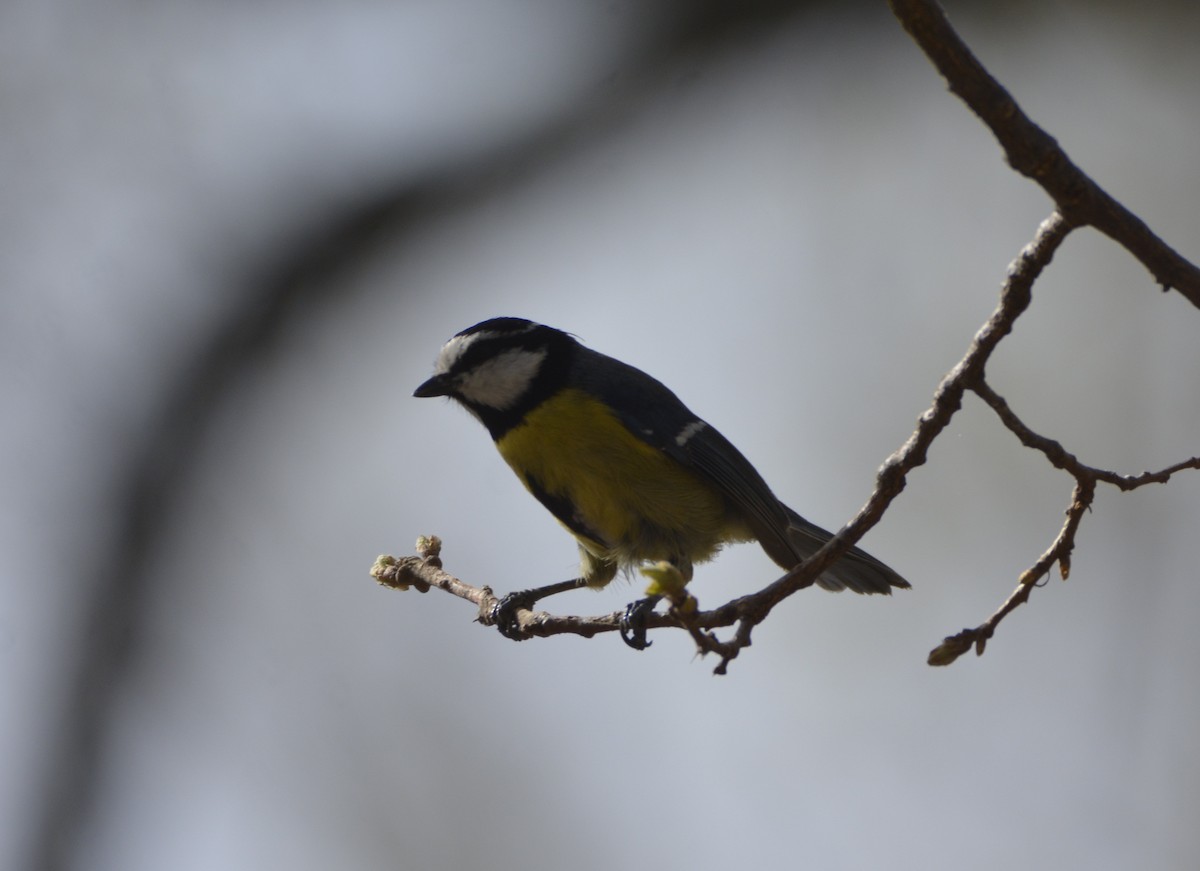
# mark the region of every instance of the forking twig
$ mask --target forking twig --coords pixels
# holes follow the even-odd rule
[[[729,663],[751,642],[752,631],[780,602],[808,586],[874,526],[906,485],[908,472],[925,462],[930,445],[952,420],[968,390],[979,396],[1026,446],[1042,453],[1053,466],[1069,473],[1075,482],[1065,522],[1048,549],[1021,575],[1015,591],[983,624],[948,637],[928,655],[930,665],[948,665],[973,646],[980,655],[1001,621],[1024,602],[1056,563],[1066,579],[1077,530],[1093,501],[1097,483],[1107,483],[1124,490],[1166,481],[1176,472],[1200,468],[1200,457],[1189,458],[1159,471],[1127,476],[1084,464],[1057,442],[1030,430],[986,381],[984,369],[993,351],[1031,302],[1033,285],[1071,230],[1091,225],[1120,244],[1148,268],[1163,289],[1174,288],[1200,308],[1200,270],[1164,243],[1138,218],[1110,196],[1071,161],[1055,140],[1026,116],[1005,89],[991,77],[951,27],[940,7],[929,0],[888,0],[894,13],[957,94],[994,131],[1012,168],[1036,181],[1053,199],[1057,207],[1009,267],[997,308],[976,334],[966,354],[943,379],[912,435],[881,467],[872,497],[846,526],[810,558],[765,588],[708,611],[653,613],[647,627],[685,627],[702,653],[720,657],[714,673],[725,674]],[[489,587],[473,587],[442,571],[439,555],[440,542],[436,538],[419,541],[417,557],[381,557],[371,572],[384,585],[403,588],[436,586],[477,604],[481,623],[489,624],[497,600]],[[588,637],[620,628],[621,612],[596,617],[558,616],[542,611],[519,611],[518,625],[528,637],[574,634]],[[723,641],[714,630],[737,624],[733,636]]]
[[[1053,137],[1032,121],[1009,94],[986,70],[951,26],[940,6],[931,0],[888,0],[894,15],[946,80],[949,87],[986,124],[1000,142],[1010,167],[1037,182],[1052,197],[1058,211],[1075,226],[1091,226],[1110,237],[1141,262],[1164,290],[1174,288],[1200,309],[1200,269],[1158,238],[1144,222],[1106,192],[1071,160]]]

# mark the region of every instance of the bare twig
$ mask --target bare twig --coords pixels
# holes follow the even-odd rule
[[[1022,442],[1074,478],[1075,485],[1063,525],[1051,545],[1020,578],[1016,589],[986,622],[947,638],[929,656],[930,665],[946,665],[973,647],[981,654],[1001,621],[1024,602],[1056,563],[1066,579],[1078,529],[1100,482],[1125,490],[1167,481],[1175,472],[1200,468],[1200,458],[1187,459],[1156,472],[1125,475],[1087,465],[1054,440],[1032,431],[985,380],[988,358],[1031,302],[1033,285],[1072,228],[1087,225],[1109,235],[1143,263],[1165,289],[1173,287],[1200,308],[1200,270],[1158,239],[1142,221],[1114,200],[1072,162],[1052,137],[1026,117],[1006,90],[990,76],[950,26],[940,8],[930,0],[889,0],[895,14],[956,92],[996,134],[1013,168],[1038,182],[1054,200],[1057,207],[1010,266],[996,309],[977,333],[965,355],[943,379],[912,435],[881,467],[872,497],[849,523],[809,559],[763,589],[707,611],[678,607],[650,616],[649,627],[677,626],[687,630],[701,652],[718,655],[718,675],[751,641],[752,631],[780,602],[809,585],[875,525],[905,486],[908,473],[926,461],[928,448],[954,417],[968,389],[978,395]],[[437,586],[478,605],[480,622],[490,625],[496,600],[489,587],[472,587],[442,571],[435,547],[414,558],[380,558],[372,572],[382,583],[399,588]],[[598,617],[560,617],[541,611],[520,611],[517,625],[530,637],[571,633],[588,636],[619,629],[621,612]],[[713,630],[737,624],[733,636],[723,641]]]
[[[932,0],[888,0],[895,15],[947,81],[950,88],[984,121],[999,141],[1012,168],[1038,182],[1054,200],[1059,213],[1074,226],[1093,226],[1123,246],[1153,274],[1164,290],[1173,287],[1200,308],[1200,269],[1165,244],[1138,218],[1107,193],[1071,161],[1055,139],[1026,116],[1009,93],[984,68],[948,22],[942,9]],[[946,639],[929,655],[930,664],[948,664],[973,645],[980,654],[1001,620],[1028,599],[1033,588],[1057,561],[1064,579],[1069,573],[1069,558],[1082,516],[1091,505],[1097,483],[1104,481],[1126,491],[1150,483],[1166,482],[1177,471],[1200,468],[1200,459],[1192,458],[1151,474],[1125,475],[1085,465],[1058,442],[1035,433],[1018,418],[1005,401],[986,383],[981,370],[968,384],[1026,446],[1041,452],[1051,464],[1070,473],[1076,481],[1065,524],[1049,549],[1022,575],[1016,590],[985,623]]]
[[[1027,116],[1008,92],[987,72],[949,23],[941,7],[932,0],[889,0],[893,13],[946,80],[951,91],[961,98],[996,135],[1012,168],[1037,182],[1053,199],[1058,210],[1075,226],[1092,226],[1123,246],[1149,270],[1163,290],[1174,288],[1200,308],[1200,270],[1155,235],[1144,222],[1108,194],[1073,163],[1055,139]]]
[[[489,586],[475,587],[444,571],[440,556],[442,541],[436,536],[423,536],[417,540],[417,555],[405,557],[379,556],[369,573],[384,587],[401,590],[414,589],[421,593],[436,588],[476,604],[478,611],[477,621],[485,625],[493,625],[493,615],[499,600]],[[622,611],[591,617],[554,615],[544,611],[519,610],[517,617],[518,624],[524,635],[542,637],[569,634],[591,637],[597,634],[619,630]],[[686,620],[675,614],[653,613],[646,624],[653,628],[685,625],[698,631],[731,624],[737,618],[725,609],[690,615]]]
[[[929,656],[930,665],[948,665],[973,646],[980,655],[1000,622],[1026,600],[1056,562],[1066,579],[1078,526],[1094,499],[1096,484],[1103,481],[1126,491],[1149,483],[1165,483],[1175,472],[1200,468],[1200,458],[1191,458],[1156,472],[1127,476],[1085,464],[1056,441],[1030,430],[985,380],[986,365],[993,352],[1031,302],[1033,285],[1073,227],[1057,211],[1042,223],[1035,237],[1010,265],[997,308],[978,331],[964,356],[939,384],[929,409],[923,414],[910,438],[880,467],[874,492],[859,513],[812,557],[765,588],[708,611],[676,609],[650,615],[650,628],[673,626],[687,629],[701,654],[714,653],[719,659],[714,673],[723,674],[740,651],[750,645],[753,629],[783,600],[807,587],[876,524],[905,486],[908,473],[925,462],[929,446],[949,424],[968,390],[978,395],[1025,445],[1041,452],[1052,465],[1071,474],[1077,481],[1063,527],[1048,550],[1021,577],[1017,587],[1003,605],[984,623],[945,639]],[[440,541],[434,537],[419,540],[417,557],[379,557],[371,574],[387,586],[400,589],[436,587],[477,604],[479,622],[490,625],[497,600],[489,587],[474,587],[443,571],[440,559]],[[521,610],[516,617],[524,635],[543,637],[568,633],[588,637],[619,629],[622,612],[592,617],[554,615],[544,611]],[[733,637],[723,640],[713,630],[737,624]]]
[[[916,429],[903,446],[888,459],[880,470],[873,495],[850,523],[805,562],[762,590],[739,598],[713,610],[684,614],[675,609],[651,615],[650,627],[681,626],[688,630],[702,654],[713,653],[720,658],[714,672],[724,674],[729,664],[751,641],[752,631],[781,601],[807,587],[875,525],[905,486],[908,472],[925,462],[929,446],[961,406],[963,393],[981,383],[988,358],[1029,304],[1032,286],[1071,228],[1057,212],[1042,223],[1033,241],[1014,260],[1002,289],[997,309],[976,334],[966,354],[939,385],[930,408],[920,418]],[[435,586],[475,603],[479,609],[478,621],[489,625],[496,600],[489,587],[471,587],[443,571],[438,556],[440,543],[435,538],[418,541],[419,556],[406,558],[380,557],[371,573],[384,585],[403,589]],[[598,617],[565,617],[527,610],[518,612],[518,625],[529,636],[572,634],[589,636],[618,629],[621,612]],[[712,630],[737,623],[733,637],[723,641]]]
[[[973,647],[981,655],[999,623],[1010,613],[1028,600],[1034,587],[1039,585],[1057,562],[1064,581],[1070,575],[1070,557],[1080,523],[1094,500],[1097,483],[1108,483],[1125,492],[1151,483],[1166,483],[1175,474],[1184,470],[1200,470],[1200,457],[1190,458],[1158,471],[1132,475],[1125,475],[1085,464],[1056,441],[1034,432],[1012,411],[1007,402],[981,379],[971,387],[996,413],[1005,426],[1015,434],[1024,445],[1042,453],[1052,465],[1069,473],[1076,480],[1063,527],[1047,551],[1021,575],[1017,587],[1001,607],[982,624],[948,637],[929,654],[928,661],[930,665],[948,665]]]

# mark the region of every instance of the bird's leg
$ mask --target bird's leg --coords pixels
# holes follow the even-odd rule
[[[534,605],[543,598],[563,592],[587,586],[587,582],[582,577],[543,586],[510,593],[498,601],[491,613],[491,620],[503,636],[511,640],[524,640],[531,636],[521,629],[516,615],[522,610],[532,610]]]

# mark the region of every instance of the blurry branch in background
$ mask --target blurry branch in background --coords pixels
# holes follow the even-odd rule
[[[236,301],[206,333],[177,342],[182,360],[139,437],[113,472],[111,551],[97,555],[86,583],[74,596],[83,613],[83,630],[62,645],[77,644],[77,651],[64,650],[63,659],[77,665],[62,681],[57,733],[46,736],[45,769],[40,779],[44,794],[29,797],[37,821],[23,867],[48,871],[77,867],[83,832],[93,812],[110,719],[132,665],[138,661],[149,620],[149,589],[163,580],[152,573],[156,547],[174,520],[211,421],[237,387],[269,362],[289,327],[333,300],[345,303],[357,285],[345,278],[385,249],[392,255],[429,223],[517,188],[621,124],[629,107],[678,61],[719,55],[752,31],[775,29],[805,6],[803,0],[758,0],[739,4],[696,0],[675,5],[623,66],[619,81],[606,81],[542,125],[513,137],[507,146],[438,167],[421,177],[380,177],[365,197],[357,188],[333,208],[323,196],[317,209],[296,218],[284,243],[260,247],[253,263],[220,262],[226,284],[237,284]]]
[[[964,357],[943,379],[911,437],[881,466],[873,494],[853,520],[809,559],[765,588],[710,610],[700,610],[692,597],[674,602],[668,612],[651,614],[648,627],[676,626],[688,631],[701,653],[720,657],[714,673],[724,674],[731,660],[751,644],[751,632],[780,602],[809,585],[877,523],[905,486],[908,473],[926,461],[928,448],[960,408],[967,390],[979,396],[1024,445],[1042,453],[1051,465],[1070,474],[1075,482],[1064,524],[1047,550],[1022,574],[1014,592],[986,622],[944,639],[927,657],[930,665],[948,665],[973,647],[981,655],[1001,620],[1023,603],[1057,563],[1062,579],[1069,577],[1071,555],[1080,523],[1094,500],[1097,483],[1107,483],[1125,491],[1153,483],[1165,483],[1176,472],[1200,469],[1200,456],[1186,459],[1159,471],[1129,476],[1087,465],[1057,442],[1031,430],[985,380],[986,361],[1031,302],[1033,285],[1071,230],[1090,225],[1109,236],[1144,264],[1164,290],[1174,288],[1200,308],[1200,271],[1154,235],[1149,228],[1081,171],[1050,136],[1027,117],[1004,88],[990,76],[951,27],[939,6],[929,0],[889,0],[893,12],[948,82],[951,89],[993,130],[1013,168],[1038,182],[1054,201],[1056,208],[1009,267],[997,308],[977,333]],[[383,585],[399,589],[437,587],[476,604],[480,623],[492,626],[498,601],[489,587],[469,585],[442,570],[439,539],[432,537],[419,540],[417,557],[380,557],[370,573]],[[526,609],[517,613],[518,625],[527,637],[573,634],[587,637],[620,629],[622,611],[596,617],[562,616]],[[731,637],[724,641],[712,630],[737,625]]]
[[[356,285],[343,279],[382,250],[393,254],[430,222],[511,191],[620,125],[631,106],[681,60],[717,56],[755,30],[769,32],[806,8],[803,0],[761,0],[739,4],[696,1],[676,4],[670,17],[623,67],[620,78],[574,100],[563,114],[514,138],[506,147],[442,166],[420,178],[381,177],[367,196],[349,196],[334,208],[323,197],[320,210],[296,220],[286,244],[256,248],[257,262],[222,265],[237,304],[203,334],[178,343],[182,361],[141,432],[113,473],[111,550],[97,554],[74,599],[85,616],[78,636],[62,640],[63,659],[77,664],[63,682],[57,732],[47,736],[42,794],[28,797],[38,820],[23,867],[51,870],[76,866],[95,805],[112,712],[142,651],[150,619],[149,590],[162,579],[154,575],[158,544],[177,515],[210,422],[237,386],[269,362],[290,324],[312,314],[334,297],[344,303]],[[1063,215],[1043,237],[1043,267],[1069,227],[1093,225],[1138,256],[1164,287],[1173,287],[1200,306],[1198,271],[1150,233],[1143,223],[1101,191],[1068,160],[1051,138],[1031,123],[975,61],[932,3],[892,1],[893,10],[960,95],[995,131],[1015,167],[1044,185]],[[720,655],[722,667],[749,643],[751,629],[767,615],[764,607],[804,587],[873,525],[903,486],[906,473],[925,459],[925,449],[957,409],[962,392],[970,386],[986,400],[994,395],[982,383],[982,357],[976,382],[948,376],[916,433],[880,473],[879,488],[859,517],[802,566],[759,593],[689,617],[685,626],[701,647]],[[1095,469],[1076,479],[1083,506],[1073,513],[1050,551],[1029,571],[1043,575],[1066,555],[1091,493],[1083,482],[1149,482],[1197,465],[1193,459],[1152,476],[1128,479]],[[470,598],[490,613],[490,591],[455,583],[426,555],[405,563],[405,572]],[[570,631],[585,635],[617,628],[614,621],[556,617],[530,628],[531,635]],[[682,624],[673,614],[652,615],[650,627]],[[732,640],[720,642],[711,630],[739,623]],[[1017,436],[1040,438],[1018,426]]]

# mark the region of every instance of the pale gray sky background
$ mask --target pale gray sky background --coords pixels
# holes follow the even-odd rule
[[[923,659],[942,636],[985,619],[1056,533],[1072,487],[971,399],[865,546],[905,574],[915,589],[887,600],[807,591],[780,607],[722,679],[680,633],[659,633],[641,655],[611,637],[510,643],[472,624],[470,606],[444,595],[384,591],[366,576],[377,553],[407,553],[420,532],[443,536],[448,570],[503,591],[571,576],[574,543],[520,487],[474,420],[453,406],[410,398],[446,336],[485,317],[509,313],[550,323],[656,375],[743,449],[781,496],[815,522],[837,528],[868,498],[876,466],[902,442],[994,303],[1006,266],[1051,209],[1040,189],[1006,169],[998,148],[878,2],[813,3],[728,32],[704,33],[663,59],[653,53],[697,6],[616,2],[109,2],[10,0],[0,12],[0,336],[3,472],[0,637],[0,867],[106,869],[663,868],[1191,868],[1200,846],[1200,642],[1197,638],[1200,474],[1128,495],[1103,490],[1080,535],[1069,583],[1052,582],[1006,622],[985,656],[935,671]],[[1089,173],[1186,255],[1199,258],[1200,14],[1188,3],[948,3],[951,17],[991,70]],[[1070,236],[991,368],[993,384],[1028,422],[1093,463],[1135,473],[1200,453],[1200,314],[1106,239],[1083,231]],[[230,347],[221,393],[187,378],[218,330],[271,285],[305,284],[278,321]],[[373,235],[327,272],[288,273],[339,214],[411,186],[409,206],[376,214]],[[737,547],[698,571],[694,590],[706,605],[765,584],[778,572],[756,546]],[[625,584],[555,600],[554,610],[607,613],[639,594]],[[77,760],[67,716],[99,715]],[[79,674],[92,674],[93,707],[70,704]],[[184,383],[206,404],[168,405]],[[61,799],[63,827],[47,829],[44,816]],[[130,469],[153,469],[131,497]]]

